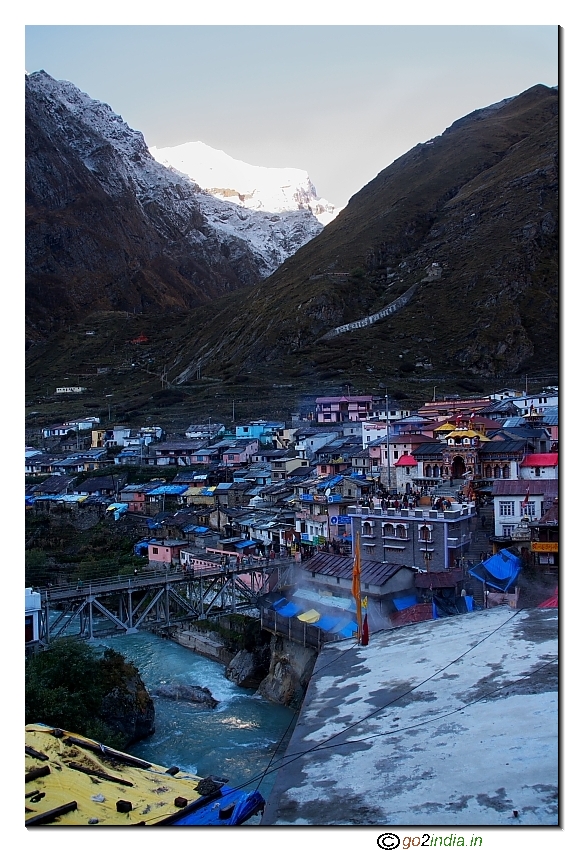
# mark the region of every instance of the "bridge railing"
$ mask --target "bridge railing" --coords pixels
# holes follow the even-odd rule
[[[39,589],[43,601],[57,601],[69,599],[75,596],[97,595],[134,588],[138,589],[158,585],[162,583],[177,583],[194,580],[205,576],[210,577],[228,574],[243,575],[259,571],[270,571],[277,568],[282,568],[296,562],[289,559],[276,559],[250,565],[228,566],[216,565],[183,570],[180,566],[172,565],[170,569],[158,570],[143,570],[136,575],[120,576],[120,575],[88,580],[80,580],[76,582],[50,587],[44,587]]]

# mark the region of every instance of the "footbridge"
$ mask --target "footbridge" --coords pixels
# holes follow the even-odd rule
[[[131,577],[116,577],[40,589],[41,607],[39,630],[40,644],[46,647],[56,638],[70,636],[89,640],[117,634],[132,634],[141,629],[158,629],[172,626],[184,621],[206,619],[226,613],[246,612],[256,608],[258,596],[271,590],[293,566],[294,560],[282,560],[265,564],[226,568],[216,565],[187,570],[146,571]]]

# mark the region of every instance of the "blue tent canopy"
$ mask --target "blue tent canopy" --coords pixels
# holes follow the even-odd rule
[[[291,617],[301,612],[302,608],[294,603],[290,602],[288,604],[282,607],[277,609],[276,614],[286,617]]]
[[[473,576],[483,583],[493,587],[500,591],[505,592],[513,585],[521,569],[521,559],[505,548],[483,562],[472,567],[468,570],[468,574]]]
[[[335,633],[341,635],[346,638],[350,638],[357,632],[358,628],[356,621],[351,621],[347,623],[340,629],[334,629]]]
[[[325,615],[320,618],[314,625],[318,628],[325,631],[330,631],[340,624],[342,622],[342,618]]]

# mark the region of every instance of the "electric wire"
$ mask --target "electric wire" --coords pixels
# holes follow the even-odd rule
[[[410,726],[384,732],[374,733],[365,737],[333,744],[330,742],[383,711],[404,697],[409,695],[457,663],[513,620],[521,611],[517,610],[507,619],[496,627],[454,659],[408,690],[362,717],[320,742],[302,752],[287,754],[273,760],[287,730],[280,739],[267,768],[244,782],[229,788],[234,792],[243,789],[258,781],[259,785],[266,776],[278,771],[308,754],[350,744],[357,744],[370,738],[389,736],[432,723],[464,710],[470,706],[480,702],[490,695],[510,686],[507,682],[491,691],[440,716],[424,720]],[[353,644],[317,671],[316,676],[349,652],[359,647],[359,644]],[[555,662],[557,658],[555,657],[530,673],[514,681],[512,685],[528,679],[537,672]],[[294,713],[299,713],[298,708]]]

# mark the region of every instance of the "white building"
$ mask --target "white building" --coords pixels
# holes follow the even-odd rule
[[[29,587],[25,589],[25,644],[38,643],[40,638],[40,624],[41,602],[41,595]]]
[[[492,494],[494,502],[494,536],[504,538],[510,538],[523,517],[527,516],[529,520],[540,520],[558,496],[558,481],[537,479],[527,481],[523,479],[515,480],[508,480],[500,479],[494,481]]]

